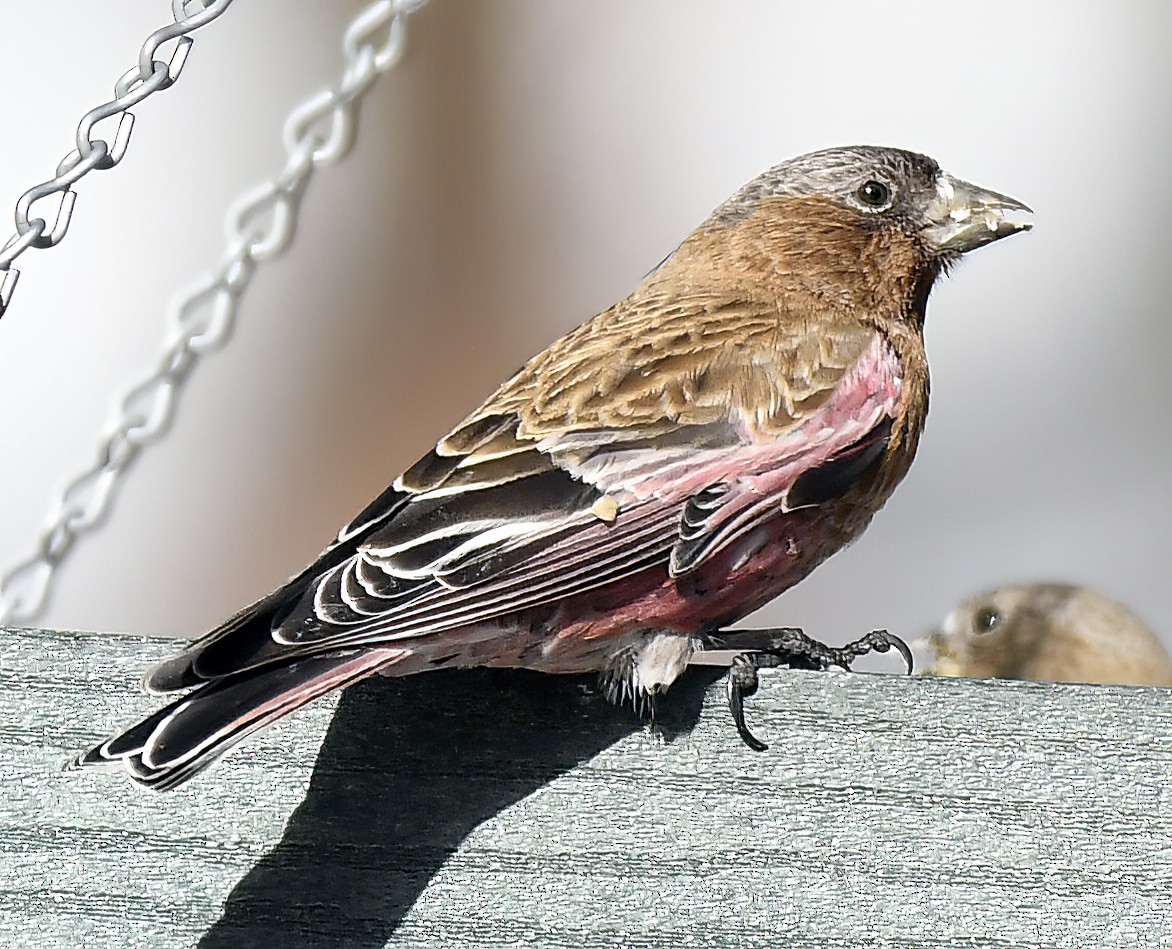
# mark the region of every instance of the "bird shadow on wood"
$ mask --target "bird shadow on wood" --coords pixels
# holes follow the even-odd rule
[[[246,949],[253,946],[382,948],[435,874],[476,826],[642,726],[629,708],[613,708],[593,688],[594,678],[543,675],[513,670],[448,670],[400,679],[373,678],[350,688],[343,696],[322,745],[305,799],[291,816],[281,841],[232,889],[220,918],[199,941],[200,949]],[[657,727],[667,739],[691,729],[698,719],[706,688],[720,675],[720,670],[691,669],[658,704]]]

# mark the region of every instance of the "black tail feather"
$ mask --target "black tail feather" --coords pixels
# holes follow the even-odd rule
[[[204,684],[73,760],[72,767],[83,767],[122,760],[137,782],[161,790],[175,787],[212,764],[243,739],[316,698],[368,676],[400,655],[397,649],[378,649],[329,653],[251,670]]]

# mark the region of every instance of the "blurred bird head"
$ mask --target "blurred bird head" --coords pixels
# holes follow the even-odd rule
[[[948,676],[988,677],[1111,684],[1172,685],[1172,661],[1156,636],[1126,607],[1089,589],[1066,584],[1041,583],[1005,586],[987,591],[965,602],[948,614],[935,632],[914,644],[915,651],[928,654],[927,673]]]
[[[873,286],[893,297],[924,297],[934,279],[967,252],[1032,227],[1019,216],[1030,213],[1029,207],[1010,197],[953,177],[927,156],[895,148],[854,145],[814,152],[783,162],[748,183],[715,211],[701,231],[709,236],[720,229],[740,237],[742,256],[759,255],[749,266],[772,266],[783,271],[850,284],[851,272],[861,272],[864,279],[855,281],[859,286]],[[896,287],[873,279],[877,272],[909,277]]]

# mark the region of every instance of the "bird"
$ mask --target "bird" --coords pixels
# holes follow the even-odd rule
[[[844,664],[857,652],[903,645],[880,633],[835,651],[795,631],[725,629],[799,581],[862,532],[907,472],[925,424],[929,384],[922,329],[931,286],[967,252],[1028,228],[1026,204],[949,175],[930,157],[893,147],[851,146],[817,151],[784,161],[745,184],[684,239],[627,297],[560,338],[530,360],[345,526],[310,566],[146,674],[146,691],[170,697],[170,704],[73,759],[74,767],[121,761],[137,782],[160,790],[180,785],[249,735],[302,705],[373,674],[406,675],[442,667],[514,667],[550,673],[599,673],[611,699],[650,703],[694,660],[713,649],[740,650],[731,702],[753,688],[755,667],[796,651],[815,665]]]
[[[922,643],[935,658],[925,671],[943,676],[1042,680],[1052,682],[1172,686],[1172,660],[1158,637],[1129,608],[1089,588],[1066,583],[1041,582],[1005,585],[985,591],[956,607]]]

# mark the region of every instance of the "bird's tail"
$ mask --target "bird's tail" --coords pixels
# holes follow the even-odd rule
[[[388,648],[328,653],[256,668],[206,683],[71,761],[69,767],[80,767],[122,761],[137,782],[161,790],[173,788],[204,769],[246,737],[318,697],[366,677],[402,656],[404,650]]]

